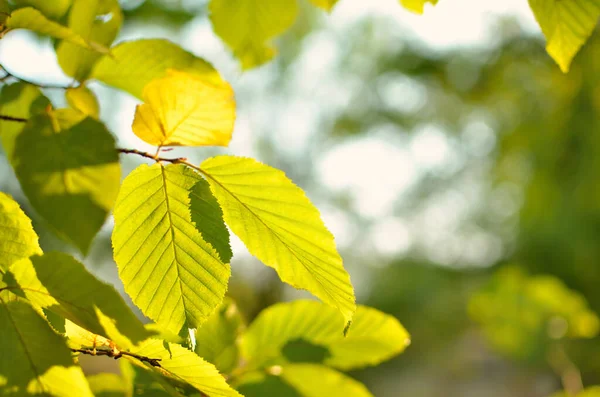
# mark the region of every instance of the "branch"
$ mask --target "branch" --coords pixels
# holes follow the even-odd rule
[[[145,362],[155,367],[161,367],[160,363],[161,359],[153,358],[148,357],[129,352],[115,350],[95,349],[76,349],[72,348],[71,351],[94,356],[106,356],[114,358],[115,360],[120,358],[124,356],[129,356],[137,359],[143,362]]]
[[[149,153],[140,151],[135,149],[129,149],[119,148],[116,150],[120,153],[129,154],[135,154],[140,156],[146,158],[153,160],[157,162],[167,162],[175,164],[188,164],[187,159],[182,157],[176,158],[165,158],[158,156],[158,151],[154,155]]]
[[[0,64],[0,69],[4,71],[5,75],[0,78],[0,81],[4,81],[9,78],[12,78],[19,81],[42,88],[47,89],[62,89],[75,88],[78,87],[74,84],[68,85],[69,86],[62,85],[44,84],[33,82],[24,78],[17,76],[10,72]]]
[[[26,123],[28,120],[24,118],[15,117],[11,116],[4,115],[0,115],[0,120],[1,120]]]

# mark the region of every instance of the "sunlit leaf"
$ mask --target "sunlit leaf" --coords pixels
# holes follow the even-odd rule
[[[137,395],[155,397],[182,397],[168,382],[167,378],[157,371],[149,371],[140,365],[135,365],[127,360],[119,360],[119,365],[123,379],[123,385],[127,391],[127,396]]]
[[[242,353],[252,367],[285,363],[291,359],[285,355],[287,349],[300,341],[326,349],[322,362],[327,365],[346,370],[380,363],[402,352],[410,342],[409,334],[396,319],[375,309],[358,305],[352,324],[345,338],[339,331],[344,324],[336,310],[317,301],[300,300],[295,302],[277,304],[264,310],[249,327],[242,340]],[[297,362],[302,360],[292,360]]]
[[[134,344],[148,338],[151,334],[133,313],[116,290],[111,286],[97,279],[85,269],[82,264],[70,256],[62,253],[53,252],[42,255],[24,259],[11,266],[10,270],[18,287],[23,290],[27,298],[36,305],[48,309],[97,334],[110,338],[96,312],[97,308],[105,315],[115,320],[117,329]]]
[[[123,21],[123,17],[118,0],[76,0],[69,13],[68,27],[89,42],[97,43],[103,46],[110,46],[117,35]],[[97,52],[76,46],[69,42],[64,41],[58,44],[56,51],[58,62],[65,73],[81,81],[85,80],[89,75],[94,64],[103,56]]]
[[[168,349],[165,347],[166,343],[160,340],[154,339],[150,339],[134,350],[131,351],[139,355],[155,359],[160,359],[160,368],[151,367],[146,363],[147,368],[183,381],[188,383],[198,390],[210,397],[225,396],[230,396],[241,397],[241,395],[227,384],[224,378],[213,365],[205,361],[193,352],[177,344],[168,343]]]
[[[119,375],[112,373],[98,373],[87,377],[90,388],[95,397],[125,397],[129,395],[122,379]]]
[[[18,7],[27,6],[31,6],[38,10],[43,14],[49,18],[54,19],[58,19],[62,17],[67,11],[71,5],[72,1],[73,0],[13,0],[13,3]]]
[[[132,128],[135,134],[147,143],[158,146],[227,146],[231,138],[235,117],[235,105],[232,88],[225,84],[217,86],[206,82],[192,74],[172,70],[164,77],[153,81],[145,86],[143,97],[145,103],[137,106]]]
[[[585,389],[574,395],[570,393],[564,392],[559,392],[555,393],[548,397],[600,397],[600,386],[592,386]]]
[[[311,203],[302,190],[286,177],[283,172],[251,159],[231,156],[219,156],[204,161],[201,166],[214,194],[222,208],[225,221],[236,235],[245,243],[250,253],[277,271],[282,280],[297,288],[308,290],[326,303],[339,309],[347,323],[351,320],[356,308],[354,294],[349,275],[344,269],[341,258],[336,249],[333,237],[324,224],[317,209]]]
[[[0,270],[6,271],[12,263],[35,254],[41,254],[41,249],[38,242],[38,237],[32,226],[31,221],[19,206],[17,202],[8,195],[4,193],[0,192]]]
[[[563,72],[568,72],[572,60],[594,30],[600,16],[600,0],[529,0],[529,4],[533,11],[547,42],[546,48],[548,52],[560,67]]]
[[[298,12],[297,0],[211,0],[209,4],[210,17],[216,34],[230,47],[234,54],[241,62],[242,68],[247,69],[260,65],[270,60],[275,53],[269,42],[275,37],[291,27],[295,20]]]
[[[65,97],[69,106],[95,119],[99,118],[100,107],[97,98],[91,90],[85,86],[82,85],[76,88],[68,88],[65,92]]]
[[[162,326],[177,334],[184,325],[190,328],[196,328],[205,321],[221,302],[225,293],[230,273],[229,265],[222,263],[213,247],[204,240],[192,221],[189,194],[201,177],[191,169],[182,165],[169,165],[165,167],[157,164],[151,166],[143,165],[134,170],[123,182],[114,212],[115,226],[112,237],[115,259],[126,291],[142,312]]]
[[[86,397],[93,397],[81,368],[75,365],[64,340],[51,329],[46,321],[27,304],[21,301],[0,302],[0,352],[0,389],[4,395],[21,395],[45,393],[52,396],[65,397],[77,396]]]
[[[120,181],[120,169],[114,139],[103,124],[71,109],[63,109],[31,117],[17,138],[12,163],[23,190],[34,208],[60,236],[76,245],[82,252],[87,253],[92,240],[104,222],[115,201]]]
[[[316,6],[323,9],[328,12],[330,12],[339,0],[310,0],[311,3]]]
[[[434,5],[437,4],[438,0],[399,0],[402,5],[402,6],[411,11],[420,14],[422,14],[426,3],[430,3]]]
[[[144,87],[151,81],[167,76],[167,70],[171,69],[188,72],[199,76],[205,81],[217,85],[224,83],[219,74],[209,63],[184,50],[179,46],[167,40],[161,39],[143,39],[120,43],[111,49],[111,55],[103,57],[96,65],[92,72],[91,77],[111,86],[121,89],[141,99]]]
[[[72,348],[99,349],[97,348],[113,349],[117,346],[112,340],[101,335],[96,334],[83,328],[67,319],[65,322],[65,331],[64,333],[68,340],[68,345]]]

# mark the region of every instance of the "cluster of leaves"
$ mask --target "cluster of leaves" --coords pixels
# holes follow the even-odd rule
[[[120,277],[130,298],[155,324],[144,327],[113,288],[94,278],[77,259],[59,252],[42,252],[30,220],[10,196],[0,193],[0,332],[1,336],[0,385],[3,394],[91,395],[113,389],[126,395],[160,391],[169,395],[207,395],[212,396],[265,395],[273,384],[297,395],[371,395],[362,385],[336,371],[376,364],[402,351],[409,342],[408,334],[393,317],[355,304],[354,292],[331,234],[307,196],[280,171],[252,159],[226,155],[207,159],[198,166],[182,158],[160,157],[164,146],[227,146],[234,130],[235,104],[231,87],[209,63],[166,40],[142,39],[111,46],[124,20],[117,0],[14,1],[12,6],[0,0],[2,36],[13,29],[28,29],[53,38],[60,67],[77,83],[64,89],[69,108],[55,109],[40,88],[5,70],[2,89],[0,100],[0,134],[2,145],[29,202],[50,229],[85,255],[110,212],[114,214],[113,249]],[[278,305],[264,312],[246,331],[233,303],[224,302],[230,272],[231,252],[228,227],[242,240],[252,254],[276,271],[284,282],[310,292],[330,306],[310,301]],[[86,83],[94,80],[124,91],[144,101],[136,108],[132,129],[139,138],[158,148],[154,154],[116,147],[114,137],[99,119],[100,104]],[[123,364],[123,378],[100,375],[87,381],[72,352],[127,359],[140,369]],[[133,170],[121,184],[119,153],[139,155],[155,162]],[[260,15],[248,9],[235,15]]]

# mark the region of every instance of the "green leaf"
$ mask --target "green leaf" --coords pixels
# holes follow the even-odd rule
[[[343,325],[342,320],[334,309],[315,301],[301,300],[292,302],[276,304],[264,310],[250,326],[242,338],[242,352],[252,368],[288,362],[284,354],[286,347],[301,341],[326,348],[329,354],[325,355],[324,364],[341,369],[347,370],[380,363],[402,352],[410,342],[408,333],[396,319],[375,309],[362,306],[358,306],[352,325],[345,337],[338,331]]]
[[[103,57],[96,65],[92,72],[91,77],[111,86],[121,89],[141,99],[144,87],[151,81],[166,76],[169,69],[177,70],[195,74],[201,77],[206,81],[218,85],[224,83],[219,74],[209,63],[184,50],[177,45],[167,40],[159,39],[143,39],[134,41],[120,43],[111,49],[111,55]]]
[[[145,366],[137,365],[133,365],[129,360],[119,360],[121,373],[123,377],[124,387],[126,388],[128,397],[133,395],[137,396],[158,397],[181,397],[182,395],[172,386],[168,382],[166,377],[154,371],[148,371]]]
[[[87,377],[90,388],[95,397],[124,397],[128,396],[126,387],[122,378],[116,374],[110,373],[99,373]]]
[[[363,384],[343,374],[324,366],[309,364],[292,364],[282,367],[275,367],[270,370],[270,374],[262,374],[254,373],[243,377],[237,389],[247,397],[276,397],[280,396],[293,397],[372,397],[372,395]]]
[[[529,0],[529,4],[533,11],[536,18],[547,41],[546,50],[557,63],[563,72],[568,72],[572,60],[577,53],[595,29],[600,13],[600,0]]]
[[[12,162],[23,190],[34,208],[60,236],[76,245],[83,253],[87,253],[92,240],[101,227],[113,205],[118,191],[120,179],[120,167],[113,137],[106,129],[104,125],[72,109],[63,109],[46,114],[40,114],[31,118],[17,139]]]
[[[201,357],[215,365],[218,370],[223,373],[229,373],[237,366],[239,359],[239,349],[237,341],[244,328],[244,322],[238,309],[234,302],[230,300],[226,300],[219,308],[201,327],[196,330],[196,345],[195,352]]]
[[[97,120],[99,116],[100,109],[98,101],[96,97],[92,91],[84,85],[74,88],[68,88],[65,92],[65,97],[68,104],[73,108]]]
[[[5,395],[22,395],[43,393],[54,396],[63,397],[79,396],[84,397],[93,397],[81,368],[75,365],[64,340],[52,330],[48,324],[31,306],[21,301],[6,302],[0,301],[0,352],[0,387]]]
[[[116,37],[123,21],[123,15],[117,0],[76,0],[71,8],[68,25],[71,30],[87,40],[109,47]],[[76,46],[69,42],[63,40],[58,46],[56,50],[58,62],[64,72],[80,81],[84,80],[90,75],[92,68],[102,55],[96,52]]]
[[[190,208],[190,192],[201,178],[195,171],[183,165],[169,165],[164,167],[158,163],[151,166],[143,165],[132,172],[123,182],[114,212],[115,225],[112,237],[115,259],[126,291],[143,313],[170,331],[177,333],[185,325],[190,328],[196,328],[209,317],[223,299],[230,274],[230,266],[219,261],[219,256],[212,246],[204,240],[192,221],[190,214],[197,210]]]
[[[55,20],[61,18],[67,11],[71,5],[72,0],[54,0],[50,1],[46,0],[13,0],[13,2],[17,7],[21,7],[30,6],[38,10],[47,17]]]
[[[30,7],[26,7],[14,11],[6,21],[5,26],[10,29],[27,29],[38,33],[44,35],[64,40],[74,46],[83,47],[98,52],[106,52],[106,49],[102,46],[92,42],[86,41],[86,39],[74,31],[45,17],[40,11]]]
[[[437,4],[438,0],[400,0],[401,5],[410,11],[420,14],[424,13],[424,7],[426,3],[430,3],[434,5]]]
[[[38,237],[32,226],[31,221],[19,206],[17,202],[8,195],[4,193],[0,192],[0,271],[6,271],[12,263],[35,254],[41,254],[41,249],[38,242]]]
[[[10,15],[10,8],[6,0],[0,0],[0,30],[3,30],[4,25],[6,21]]]
[[[19,82],[8,85],[2,87],[0,93],[0,114],[20,118],[28,119],[32,114],[41,112],[51,103],[41,92],[37,87],[25,83]],[[7,158],[12,158],[16,137],[24,129],[24,124],[19,122],[0,120],[0,138]]]
[[[96,312],[97,309],[116,322],[116,327],[121,334],[129,339],[132,343],[136,344],[148,338],[151,334],[133,313],[116,290],[111,286],[97,279],[85,269],[84,265],[68,255],[52,251],[41,256],[33,256],[14,263],[10,270],[19,288],[23,290],[27,298],[37,306],[48,309],[92,332],[110,338]]]
[[[161,373],[166,373],[176,379],[185,381],[198,390],[209,396],[229,396],[242,397],[239,393],[234,390],[226,383],[225,379],[217,370],[213,365],[205,361],[193,352],[177,344],[167,343],[157,339],[149,339],[131,352],[139,355],[156,359],[160,359]],[[155,367],[151,367],[147,364],[143,364],[145,367],[156,371]],[[135,360],[138,364],[142,363]]]
[[[209,4],[210,17],[216,34],[230,47],[234,54],[241,62],[243,69],[248,69],[262,64],[269,61],[275,55],[275,50],[269,45],[269,41],[291,27],[297,17],[298,9],[296,0],[211,0]]]
[[[328,12],[332,12],[331,11],[338,1],[339,0],[310,0],[310,1],[313,5],[322,9]]]
[[[575,395],[563,391],[552,394],[550,397],[600,397],[600,386],[591,386],[581,391]]]
[[[324,224],[317,209],[311,203],[302,190],[291,182],[283,172],[248,158],[229,156],[218,156],[202,162],[201,169],[210,185],[213,193],[222,207],[225,221],[236,235],[244,242],[250,253],[277,271],[281,279],[294,287],[307,290],[325,302],[339,309],[346,321],[350,322],[356,307],[354,293],[349,276],[343,267],[342,260],[336,249],[333,237]]]

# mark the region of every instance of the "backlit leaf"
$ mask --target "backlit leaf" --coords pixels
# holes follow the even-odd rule
[[[231,138],[235,117],[235,107],[232,88],[225,84],[217,86],[206,82],[192,74],[172,70],[164,77],[153,81],[146,85],[143,96],[145,103],[137,106],[132,128],[135,134],[147,143],[158,146],[227,146]]]
[[[327,350],[322,363],[340,369],[347,370],[380,363],[402,352],[410,342],[409,334],[396,319],[375,309],[358,305],[352,324],[345,338],[338,330],[344,325],[336,310],[316,301],[300,300],[288,303],[280,303],[265,309],[249,327],[242,340],[242,353],[252,367],[285,363],[290,360],[284,356],[286,348],[298,341],[303,341],[323,348]]]
[[[98,100],[92,91],[84,85],[74,88],[68,88],[65,92],[65,97],[69,106],[95,119],[98,119],[100,110]]]
[[[59,19],[66,13],[70,6],[73,0],[54,0],[50,1],[46,0],[13,0],[13,4],[14,2],[17,7],[31,6],[38,10],[43,14],[49,18],[54,19]]]
[[[558,64],[563,72],[568,72],[572,60],[596,27],[600,13],[600,0],[529,0],[529,4],[533,11],[536,18],[547,41],[546,50]]]
[[[241,62],[243,69],[248,69],[263,64],[271,59],[275,53],[269,42],[275,37],[279,35],[293,25],[298,12],[297,0],[211,0],[209,4],[210,17],[216,34],[230,47],[234,54]]]
[[[0,192],[0,270],[4,271],[8,270],[9,266],[20,259],[29,257],[30,255],[41,254],[41,249],[38,242],[38,237],[32,226],[31,221],[19,206],[17,202],[8,195],[4,193]]]
[[[317,7],[321,8],[328,12],[330,12],[339,0],[310,0],[311,3]]]
[[[120,181],[120,169],[114,139],[103,124],[71,109],[62,109],[32,117],[17,138],[12,163],[23,190],[34,208],[60,236],[76,245],[82,252],[86,253],[92,240],[104,222],[115,201]]]
[[[93,397],[81,368],[75,365],[63,338],[56,334],[42,317],[30,306],[23,301],[4,302],[0,301],[0,352],[0,388],[4,395],[14,395],[18,396],[45,393],[52,396],[65,397],[77,396],[86,397]]]
[[[296,288],[308,290],[326,303],[339,309],[347,323],[351,320],[356,308],[354,294],[349,275],[344,269],[341,258],[336,249],[333,237],[324,224],[317,209],[311,203],[302,190],[286,177],[283,172],[251,159],[231,156],[218,156],[202,162],[201,168],[209,183],[214,194],[222,208],[225,221],[236,235],[245,243],[250,253],[277,271],[281,279]]]
[[[215,249],[204,240],[192,221],[189,194],[201,177],[191,169],[182,165],[169,165],[165,167],[156,164],[151,166],[143,165],[134,170],[123,182],[114,212],[115,226],[112,237],[115,259],[126,291],[142,312],[162,326],[177,334],[184,325],[190,328],[196,328],[207,319],[223,299],[230,274],[229,265],[221,262]]]
[[[124,397],[128,396],[127,391],[122,378],[118,375],[113,373],[98,373],[87,377],[90,388],[95,397]]]
[[[426,3],[430,3],[434,5],[437,4],[438,0],[400,0],[401,5],[410,11],[420,14],[424,13],[424,8]]]

